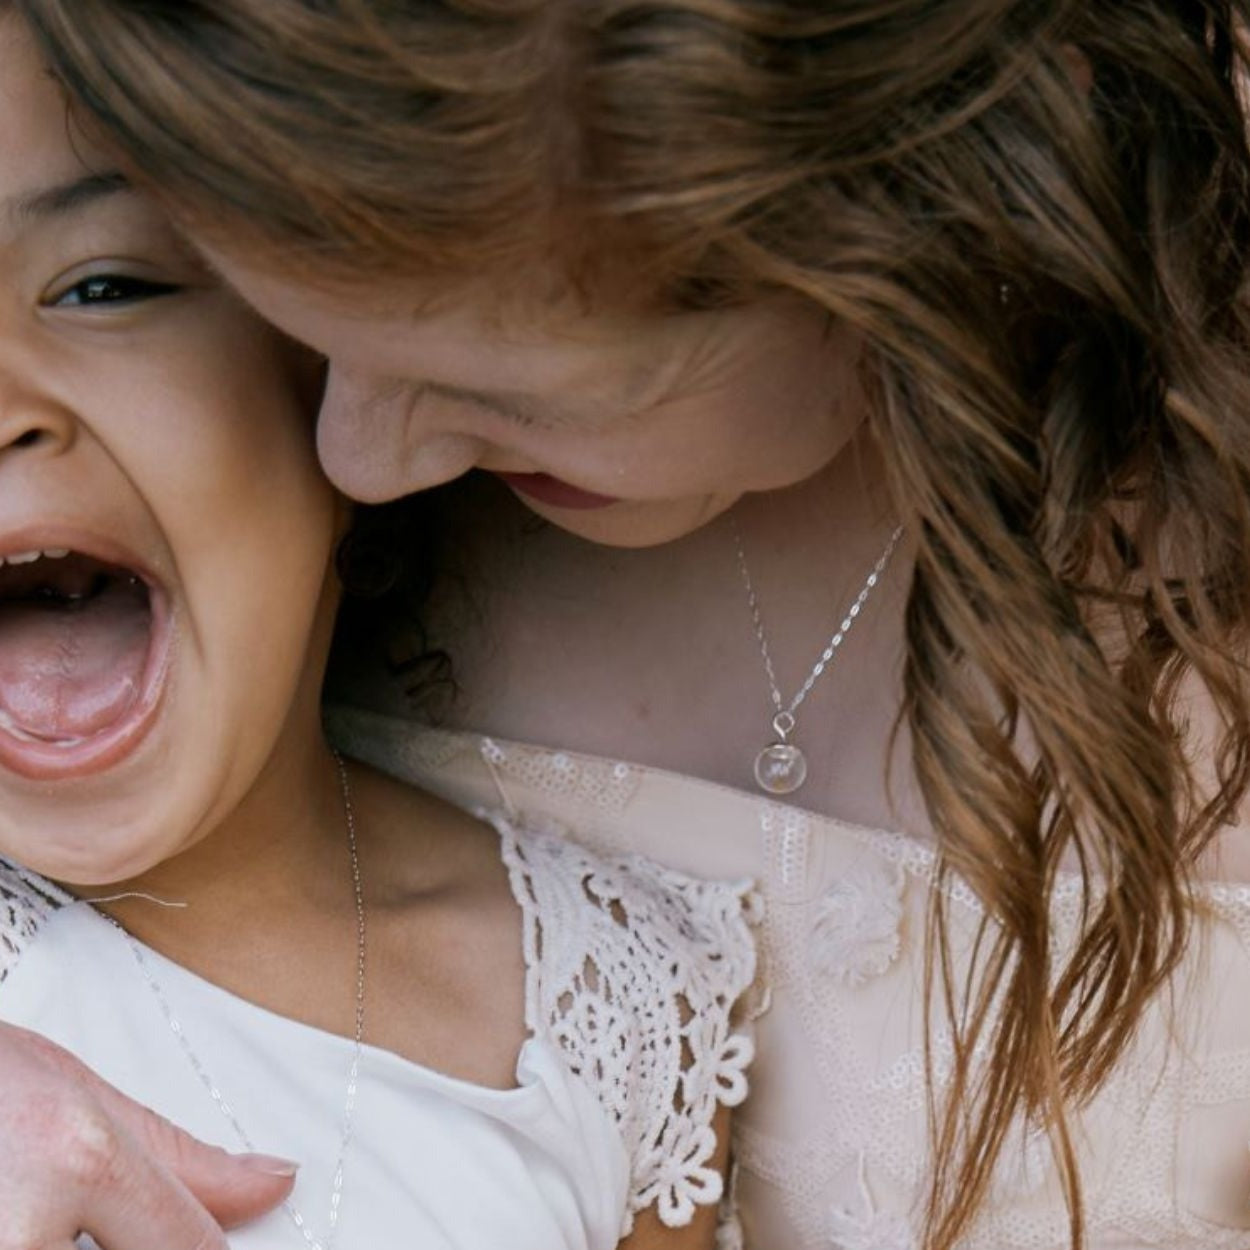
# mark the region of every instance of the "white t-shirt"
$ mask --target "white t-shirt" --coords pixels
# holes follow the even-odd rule
[[[637,858],[603,860],[556,836],[524,831],[498,820],[503,853],[523,916],[528,1037],[517,1059],[515,1089],[495,1090],[458,1080],[377,1048],[363,1048],[351,1144],[346,1155],[335,1250],[401,1246],[437,1250],[613,1250],[639,1211],[654,1205],[670,1226],[686,1224],[697,1206],[719,1200],[721,1179],[710,1167],[715,1109],[742,1100],[752,1045],[731,1026],[731,1009],[755,975],[746,885],[699,882]],[[319,1241],[326,1231],[354,1043],[248,1003],[142,946],[93,909],[45,881],[0,861],[0,1019],[40,1032],[69,1049],[117,1087],[206,1140],[236,1150],[243,1146],[221,1103],[225,1103],[256,1150],[302,1161],[292,1206]],[[230,1236],[234,1250],[288,1250],[309,1245],[291,1210],[279,1210]]]

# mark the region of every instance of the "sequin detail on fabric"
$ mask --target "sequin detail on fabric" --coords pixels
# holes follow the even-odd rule
[[[568,753],[512,746],[506,750],[490,738],[483,738],[480,745],[481,756],[487,765],[541,793],[554,798],[566,798],[583,805],[611,812],[622,812],[636,793],[640,780],[639,770],[625,763],[594,760]]]
[[[495,817],[514,891],[525,915],[526,1013],[529,1030],[553,1042],[619,1128],[631,1161],[631,1191],[621,1235],[628,1235],[638,1212],[654,1206],[666,1227],[688,1225],[697,1207],[721,1201],[723,1180],[712,1164],[717,1146],[712,1122],[719,1106],[736,1106],[747,1095],[746,1069],[754,1054],[751,1039],[733,1026],[733,1007],[755,978],[755,955],[751,927],[758,919],[748,884],[699,881],[635,857],[600,859],[560,836],[518,831],[504,818]]]

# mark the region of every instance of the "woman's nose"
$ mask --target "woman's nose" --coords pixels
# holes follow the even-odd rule
[[[327,475],[347,496],[366,502],[380,502],[441,484],[467,472],[479,461],[485,446],[481,438],[462,432],[449,423],[431,422],[425,415],[418,387],[361,376],[331,366],[317,428],[318,452]]]

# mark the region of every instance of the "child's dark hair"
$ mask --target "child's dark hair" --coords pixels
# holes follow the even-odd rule
[[[451,658],[446,650],[431,645],[425,615],[430,592],[440,575],[447,575],[439,516],[443,490],[423,492],[380,505],[357,505],[351,528],[338,547],[336,565],[344,592],[338,616],[326,690],[331,699],[355,678],[369,679],[380,671],[396,681],[412,707],[433,719],[455,691]]]

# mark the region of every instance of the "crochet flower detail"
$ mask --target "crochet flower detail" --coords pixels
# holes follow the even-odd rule
[[[711,1164],[716,1151],[716,1137],[710,1125],[687,1116],[669,1118],[655,1146],[638,1152],[635,1157],[636,1176],[647,1178],[642,1184],[637,1184],[632,1202],[636,1210],[643,1210],[654,1202],[661,1221],[670,1228],[684,1227],[692,1220],[697,1206],[717,1203],[723,1194],[723,1181],[720,1173]]]
[[[721,883],[693,879],[635,857],[599,858],[552,832],[518,831],[506,817],[495,816],[515,892],[524,912],[528,1026],[552,1041],[618,1127],[631,1162],[631,1186],[620,1235],[628,1236],[636,1213],[653,1206],[664,1226],[688,1225],[697,1207],[717,1204],[725,1189],[715,1162],[717,1142],[713,1125],[718,1107],[740,1104],[747,1091],[746,1069],[753,1056],[753,1041],[735,1026],[735,1006],[755,979],[755,951],[751,928],[760,915],[749,881]]]
[[[818,974],[857,987],[887,971],[900,954],[903,910],[904,875],[901,867],[875,859],[847,875],[828,890],[818,904],[812,927],[809,949],[813,967]]]
[[[711,1047],[703,1065],[707,1075],[696,1083],[696,1087],[703,1087],[715,1091],[717,1101],[721,1106],[734,1107],[742,1103],[747,1096],[748,1086],[746,1071],[754,1057],[754,1044],[747,1035],[739,1033],[730,1036],[716,1049],[716,1040],[713,1036],[706,1039]]]
[[[0,983],[16,964],[25,947],[52,912],[72,900],[63,891],[33,874],[28,873],[6,860],[0,859]]]

